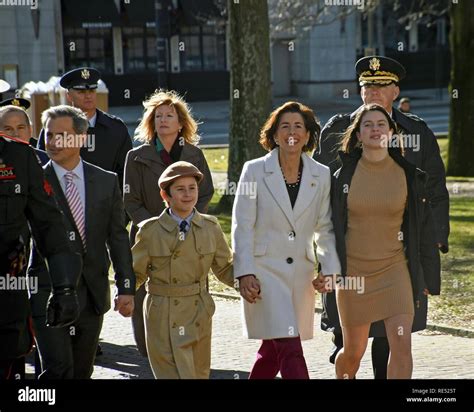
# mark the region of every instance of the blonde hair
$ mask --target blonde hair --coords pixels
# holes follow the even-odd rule
[[[167,90],[159,89],[152,94],[148,99],[143,102],[144,109],[144,113],[139,125],[136,130],[135,135],[136,140],[146,143],[150,143],[153,139],[155,135],[155,112],[158,107],[165,105],[174,107],[177,113],[179,121],[182,126],[180,134],[187,143],[195,145],[199,142],[199,137],[197,134],[198,125],[192,116],[190,108],[184,99],[176,92],[172,90]]]

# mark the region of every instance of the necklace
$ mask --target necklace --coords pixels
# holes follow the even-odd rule
[[[280,167],[285,183],[289,188],[295,188],[299,186],[301,177],[301,170],[298,171],[297,181],[294,183],[289,184],[287,181],[285,176],[283,172],[283,169]]]

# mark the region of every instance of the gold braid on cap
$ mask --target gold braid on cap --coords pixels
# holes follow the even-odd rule
[[[399,77],[395,74],[391,72],[383,71],[375,71],[375,74],[371,71],[364,71],[359,77],[360,84],[367,82],[377,83],[384,84],[391,82],[399,82]]]

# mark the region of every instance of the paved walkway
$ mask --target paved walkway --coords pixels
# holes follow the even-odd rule
[[[240,303],[232,300],[216,298],[216,312],[214,316],[211,373],[212,379],[247,379],[260,342],[243,338],[240,317]],[[416,379],[463,379],[474,379],[474,343],[472,339],[424,331],[413,335],[414,372],[412,376]],[[130,319],[123,318],[115,312],[109,311],[105,317],[101,338],[101,343],[104,354],[97,359],[93,379],[148,379],[153,377],[146,359],[142,358],[135,349]],[[332,379],[334,375],[334,367],[326,361],[332,345],[330,335],[319,330],[319,314],[315,315],[315,339],[303,343],[304,350],[311,378],[316,379]],[[363,359],[358,378],[371,379],[370,345]]]

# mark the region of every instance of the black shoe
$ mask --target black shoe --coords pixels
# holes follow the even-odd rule
[[[96,352],[96,356],[100,356],[103,355],[103,352],[101,347],[99,343],[97,346]]]
[[[342,349],[343,345],[343,340],[342,333],[333,333],[333,335],[332,340],[334,344],[331,355],[330,354],[329,361],[331,364],[335,364],[335,359],[337,355],[338,352]]]

